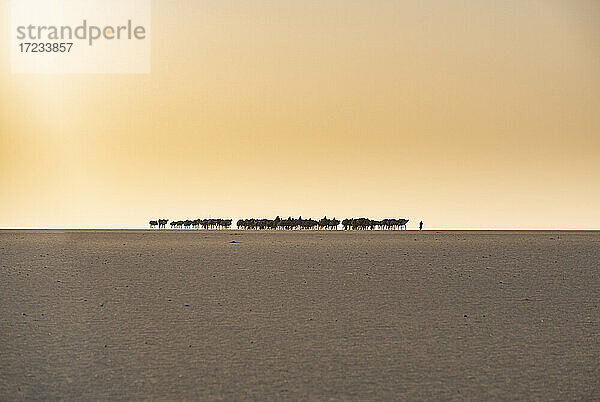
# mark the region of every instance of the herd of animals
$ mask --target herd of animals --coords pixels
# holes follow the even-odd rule
[[[241,219],[237,221],[237,228],[248,230],[300,230],[298,229],[311,230],[317,229],[324,230],[337,230],[341,223],[344,230],[399,230],[406,229],[406,224],[410,221],[407,219],[392,219],[374,220],[367,218],[355,218],[345,219],[341,221],[335,218],[331,219],[325,217],[319,220],[298,218],[293,218],[281,219],[279,216],[274,219]],[[150,228],[166,229],[168,222],[171,229],[230,229],[232,225],[232,219],[203,219],[170,221],[167,219],[149,220]]]

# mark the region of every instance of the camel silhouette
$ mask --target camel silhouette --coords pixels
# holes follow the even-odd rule
[[[166,228],[166,225],[168,221],[168,219],[160,219],[156,220],[150,220],[149,222],[150,228],[154,228],[159,227],[157,228],[162,229]]]
[[[169,222],[171,229],[228,229],[232,226],[232,219],[195,219],[193,220],[187,219],[185,220],[173,220]],[[168,219],[163,219],[156,221],[150,221],[150,227],[153,228],[157,226],[160,228],[166,228],[166,225],[169,221]]]
[[[399,230],[406,229],[406,225],[409,220],[407,219],[393,219],[373,220],[366,218],[351,218],[349,219],[343,219],[342,224],[344,230],[372,230],[376,229],[383,230]]]

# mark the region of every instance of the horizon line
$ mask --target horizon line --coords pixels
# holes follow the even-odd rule
[[[161,232],[221,232],[232,231],[255,232],[292,232],[296,231],[311,232],[319,231],[326,232],[372,232],[376,231],[387,232],[403,232],[407,231],[416,232],[449,231],[600,231],[600,228],[428,228],[420,230],[416,228],[401,230],[379,229],[354,230],[334,229],[304,229],[282,230],[252,229],[241,229],[237,228],[223,229],[199,229],[193,228],[185,229],[179,228],[175,229],[169,228],[157,229],[159,228],[137,227],[30,227],[25,226],[21,227],[0,227],[0,231],[23,230],[54,230],[58,231],[62,230],[101,231],[138,231]]]

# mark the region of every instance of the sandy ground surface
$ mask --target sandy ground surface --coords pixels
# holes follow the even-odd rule
[[[600,232],[392,232],[82,231],[0,231],[0,399],[237,399],[541,399],[545,400],[600,399]]]

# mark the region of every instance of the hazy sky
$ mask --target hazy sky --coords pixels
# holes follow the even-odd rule
[[[9,1],[0,2],[0,227],[145,227],[150,217],[184,218],[268,216],[407,217],[413,229],[422,218],[428,228],[600,228],[600,1],[575,0],[503,1],[481,0],[284,0],[276,1],[220,0],[154,0],[152,19],[152,73],[147,75],[11,75],[8,53]]]

